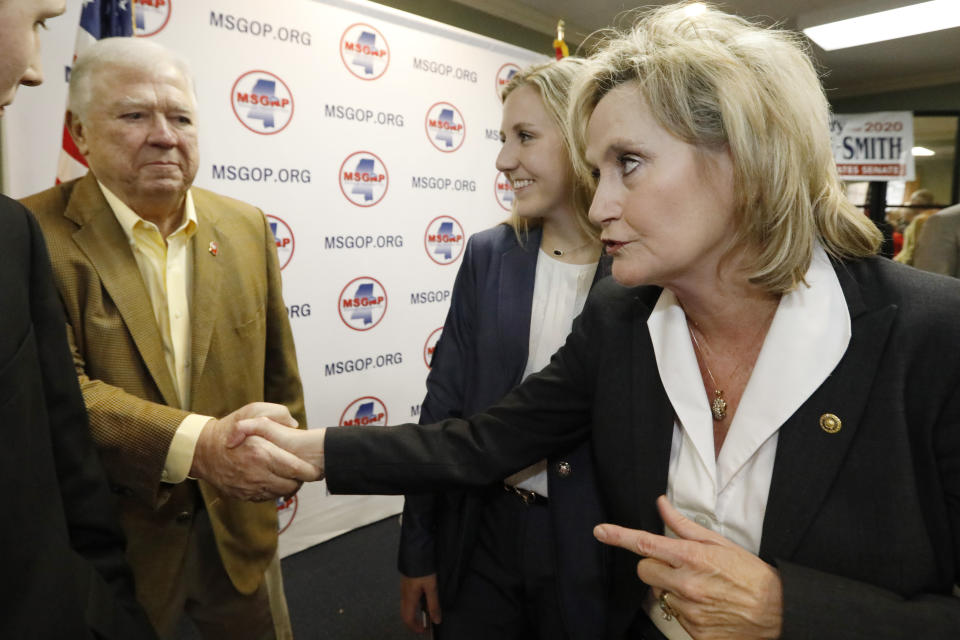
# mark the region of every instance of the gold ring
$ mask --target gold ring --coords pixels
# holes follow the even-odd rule
[[[670,604],[667,598],[670,593],[664,589],[659,598],[659,605],[666,621],[669,621],[674,618],[679,618],[678,612]]]

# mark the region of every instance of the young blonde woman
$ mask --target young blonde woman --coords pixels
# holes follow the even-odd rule
[[[571,59],[534,66],[518,73],[503,90],[502,148],[496,164],[513,185],[515,200],[511,220],[471,237],[453,291],[451,306],[432,363],[420,419],[425,423],[476,413],[496,401],[531,372],[539,371],[562,344],[591,287],[605,268],[597,263],[601,250],[596,231],[584,223],[590,196],[574,177],[563,122],[569,88],[583,61]],[[402,618],[411,629],[423,632],[428,617],[440,638],[594,638],[602,625],[601,548],[592,538],[592,526],[602,520],[588,444],[538,463],[480,491],[406,496],[399,563],[402,574]]]

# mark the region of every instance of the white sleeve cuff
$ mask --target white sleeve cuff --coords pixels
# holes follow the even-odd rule
[[[177,484],[186,479],[191,468],[197,443],[204,427],[213,417],[196,414],[189,414],[179,425],[172,439],[165,463],[161,478],[162,482]]]

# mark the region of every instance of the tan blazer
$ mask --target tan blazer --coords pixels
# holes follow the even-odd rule
[[[235,587],[244,594],[255,591],[277,546],[277,518],[274,503],[245,503],[227,498],[206,482],[189,480],[176,485],[160,483],[161,474],[172,436],[187,412],[179,409],[174,380],[165,363],[161,339],[145,287],[126,236],[90,173],[83,178],[63,184],[22,200],[36,214],[45,235],[68,322],[68,334],[93,433],[114,491],[120,495],[122,522],[128,538],[128,557],[135,573],[138,597],[149,609],[168,595],[180,573],[192,518],[202,499],[209,513],[222,561]],[[193,196],[200,225],[193,239],[192,346],[191,412],[221,417],[251,401],[270,401],[286,405],[301,425],[306,425],[302,392],[291,331],[281,293],[281,281],[273,235],[262,212],[247,204],[194,187]]]

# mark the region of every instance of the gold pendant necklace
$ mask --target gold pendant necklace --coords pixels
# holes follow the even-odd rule
[[[714,396],[711,403],[711,411],[714,421],[720,421],[726,418],[727,403],[724,397],[724,391],[719,388],[695,335],[689,326],[687,327],[696,350],[706,369],[714,388]]]

